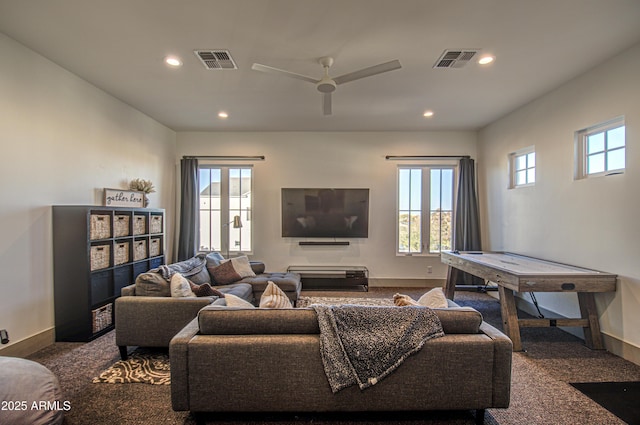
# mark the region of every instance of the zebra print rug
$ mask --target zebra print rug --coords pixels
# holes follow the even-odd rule
[[[137,349],[129,356],[127,360],[119,360],[106,370],[92,380],[93,383],[109,383],[113,384],[124,383],[141,383],[157,385],[170,385],[170,371],[169,358],[167,352]]]

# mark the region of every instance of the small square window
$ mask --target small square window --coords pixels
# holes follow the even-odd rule
[[[509,154],[510,174],[510,188],[532,185],[535,183],[535,171],[536,163],[534,146]]]
[[[626,154],[625,129],[624,117],[620,117],[605,123],[584,129],[576,132],[576,155],[575,178],[580,179],[588,177],[622,173],[627,165],[625,160]]]

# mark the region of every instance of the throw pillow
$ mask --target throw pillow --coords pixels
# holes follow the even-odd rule
[[[255,306],[249,302],[235,295],[231,294],[227,294],[225,295],[226,305],[229,307],[253,308],[255,308]]]
[[[220,298],[224,298],[224,294],[216,289],[212,288],[209,283],[205,283],[198,285],[192,282],[188,282],[190,283],[190,287],[193,293],[198,297],[213,296],[217,296]]]
[[[397,293],[393,296],[394,304],[397,306],[419,306],[418,302],[417,302],[407,295]]]
[[[276,309],[280,308],[292,308],[291,302],[285,292],[280,288],[272,281],[268,281],[268,284],[264,292],[261,297],[259,305],[260,308],[272,308]]]
[[[216,283],[224,285],[236,282],[246,277],[255,277],[256,275],[252,269],[247,256],[241,256],[228,260],[224,260],[216,267],[209,268],[209,272]]]
[[[192,291],[188,280],[183,276],[179,273],[174,273],[171,278],[170,284],[171,292],[171,297],[195,297],[195,295]]]
[[[236,271],[233,266],[233,262],[227,261],[215,267],[209,268],[209,272],[214,282],[220,285],[225,285],[233,283],[238,281],[242,279],[242,278]]]
[[[218,252],[210,252],[205,256],[206,262],[206,267],[209,268],[218,266],[224,259],[224,257]]]
[[[135,292],[136,296],[158,296],[167,297],[171,296],[171,292],[169,282],[166,281],[160,273],[146,272],[138,275],[135,282]]]
[[[256,275],[252,268],[249,260],[247,256],[241,256],[227,260],[222,261],[225,262],[231,262],[235,271],[243,278],[248,277],[255,277]]]
[[[448,304],[447,300],[441,287],[437,287],[429,291],[419,298],[417,302],[420,305],[432,308],[447,308]]]

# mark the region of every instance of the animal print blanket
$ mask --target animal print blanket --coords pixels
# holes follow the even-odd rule
[[[407,358],[421,349],[425,342],[433,338],[444,336],[440,320],[432,310],[426,307],[402,307],[347,305],[325,305],[315,304],[311,306],[316,312],[320,329],[320,346],[324,369],[333,393],[357,383],[361,390],[374,385],[399,367]]]

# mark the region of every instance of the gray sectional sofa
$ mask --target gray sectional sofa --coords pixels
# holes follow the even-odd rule
[[[301,289],[300,275],[294,273],[266,272],[264,264],[260,262],[251,262],[251,266],[256,276],[243,278],[233,283],[222,285],[213,280],[209,271],[218,265],[223,258],[219,253],[203,253],[183,262],[163,266],[138,276],[135,284],[122,288],[121,295],[115,302],[115,320],[116,340],[122,359],[127,359],[127,346],[158,347],[168,347],[172,337],[196,316],[199,310],[215,301],[217,296],[190,297],[176,298],[171,297],[168,277],[177,270],[194,283],[198,285],[208,284],[223,294],[232,294],[253,303],[258,303],[269,281],[274,281],[295,304],[299,296]]]
[[[512,351],[512,343],[506,335],[483,321],[480,313],[470,308],[460,308],[450,301],[451,308],[434,310],[442,323],[444,336],[427,341],[418,352],[407,358],[399,368],[372,387],[361,390],[355,385],[333,394],[324,371],[320,348],[320,330],[315,310],[311,308],[287,309],[253,309],[226,307],[221,299],[206,307],[171,340],[170,348],[172,408],[177,411],[208,412],[296,412],[476,410],[477,423],[483,423],[485,408],[505,408],[509,406]],[[211,364],[211,358],[218,365],[223,364],[223,369]]]

